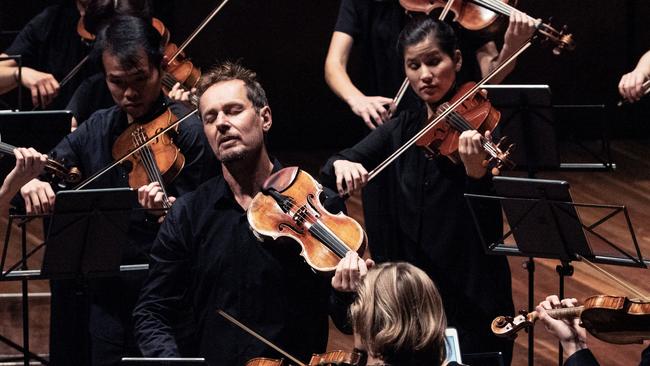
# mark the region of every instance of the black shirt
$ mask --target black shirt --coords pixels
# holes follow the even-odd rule
[[[323,353],[327,344],[328,326],[328,296],[333,293],[328,277],[314,273],[299,254],[297,243],[287,240],[259,242],[249,228],[246,213],[236,201],[230,188],[222,177],[218,176],[176,202],[167,216],[152,248],[149,275],[134,313],[136,334],[142,354],[149,357],[176,357],[180,356],[174,335],[170,328],[180,309],[192,308],[198,329],[199,356],[205,357],[211,365],[242,365],[252,357],[282,357],[262,343],[217,314],[216,309],[222,309],[291,354],[306,362],[313,352]],[[342,318],[344,311],[340,307],[332,314]],[[280,169],[276,161],[274,170]]]
[[[513,311],[508,263],[503,256],[486,256],[464,196],[465,192],[488,193],[491,188],[490,176],[477,180],[467,177],[462,165],[454,165],[446,156],[428,160],[421,148],[411,147],[375,178],[381,180],[383,189],[380,196],[376,197],[378,211],[372,213],[374,230],[368,231],[370,252],[377,261],[408,261],[428,273],[440,290],[450,326],[458,328],[461,341],[468,339],[466,332],[480,332],[489,334],[489,325],[494,316]],[[330,158],[322,170],[322,183],[333,188],[336,182],[332,162],[342,159],[360,163],[369,171],[400,147],[421,128],[426,116],[426,108],[413,111],[407,110],[373,131],[354,147],[344,150]],[[501,215],[498,206],[478,206],[477,211],[487,240],[496,239],[501,235]],[[464,352],[478,352],[475,350],[462,348]],[[481,337],[480,342],[484,343],[488,340]]]
[[[128,126],[127,116],[118,106],[96,112],[81,126],[62,140],[50,153],[53,158],[62,159],[67,167],[76,166],[81,170],[84,179],[104,168],[115,160],[112,154],[113,143]],[[177,197],[191,191],[208,178],[209,171],[218,172],[218,164],[204,134],[201,121],[196,117],[191,117],[179,125],[178,135],[174,139],[174,143],[185,157],[185,164],[178,177],[165,187],[170,195]],[[146,263],[148,249],[155,236],[158,226],[149,224],[143,211],[135,211],[132,215],[132,223],[129,233],[130,243],[126,243],[124,249],[124,263]],[[105,188],[128,187],[128,173],[124,166],[118,165],[86,188]],[[161,95],[155,110],[164,109],[162,105],[167,105],[176,116],[180,118],[188,112],[186,108],[177,103],[170,103]],[[134,201],[134,207],[140,207],[138,203]]]
[[[90,51],[90,47],[83,43],[76,30],[77,24],[80,16],[74,1],[67,1],[65,5],[58,5],[47,7],[24,27],[10,46],[4,52],[10,55],[21,55],[23,65],[40,71],[52,74],[59,83]],[[88,61],[75,77],[62,87],[52,105],[47,106],[48,109],[64,109],[79,83],[94,72],[98,71],[96,66]]]

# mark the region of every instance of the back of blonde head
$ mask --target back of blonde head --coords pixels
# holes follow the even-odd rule
[[[363,346],[373,357],[382,359],[386,364],[403,365],[441,365],[446,356],[445,341],[446,320],[441,298],[437,289],[425,272],[410,264],[401,262],[380,264],[369,271],[358,291],[358,295],[350,310],[352,325]]]

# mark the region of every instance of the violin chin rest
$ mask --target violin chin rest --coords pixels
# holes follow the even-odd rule
[[[262,187],[262,191],[266,192],[273,188],[276,192],[281,192],[287,189],[295,180],[300,170],[299,168],[294,166],[295,167],[290,167],[284,168],[269,176],[264,183]]]

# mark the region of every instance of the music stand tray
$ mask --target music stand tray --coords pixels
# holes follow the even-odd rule
[[[55,207],[48,230],[41,274],[47,278],[69,278],[116,274],[120,272],[121,253],[122,243],[126,240],[129,223],[129,214],[137,200],[137,192],[129,188],[116,188],[112,189],[94,189],[74,191],[61,191],[57,194]]]

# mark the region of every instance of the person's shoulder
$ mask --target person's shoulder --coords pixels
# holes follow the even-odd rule
[[[194,208],[203,208],[215,202],[222,196],[225,191],[226,182],[220,174],[207,180],[201,184],[193,191],[183,195],[176,200],[172,207],[172,209],[194,212]]]
[[[106,108],[100,109],[92,113],[88,119],[81,124],[81,126],[87,125],[86,129],[91,127],[91,126],[95,127],[99,124],[106,124],[106,121],[114,118],[121,110],[117,105]]]

